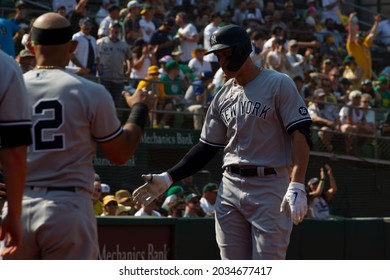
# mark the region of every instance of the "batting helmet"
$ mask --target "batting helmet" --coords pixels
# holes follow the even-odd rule
[[[207,54],[212,53],[216,51],[228,48],[233,47],[233,52],[227,67],[228,71],[235,71],[239,70],[252,51],[252,46],[251,41],[249,36],[244,28],[236,25],[228,25],[220,28],[211,35],[210,40],[210,44],[211,48],[205,53]]]

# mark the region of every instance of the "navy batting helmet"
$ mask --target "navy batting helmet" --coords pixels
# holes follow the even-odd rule
[[[210,44],[211,48],[205,53],[207,54],[212,53],[216,51],[228,48],[233,47],[233,52],[227,67],[228,71],[235,71],[239,70],[252,51],[252,46],[250,38],[246,31],[243,27],[235,25],[228,25],[220,28],[211,35],[210,40]]]

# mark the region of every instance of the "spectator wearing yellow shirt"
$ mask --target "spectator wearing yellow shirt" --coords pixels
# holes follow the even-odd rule
[[[356,12],[349,14],[348,27],[348,33],[346,47],[347,51],[349,55],[354,57],[357,65],[363,70],[363,79],[372,79],[372,67],[371,48],[373,44],[373,40],[375,36],[381,18],[379,14],[374,17],[374,24],[366,37],[362,31],[357,31],[357,27],[358,23],[356,19]]]

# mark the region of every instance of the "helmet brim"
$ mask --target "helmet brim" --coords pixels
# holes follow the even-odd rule
[[[216,51],[226,49],[231,47],[233,46],[222,44],[215,44],[214,46],[205,53],[205,55],[212,53],[214,53]]]

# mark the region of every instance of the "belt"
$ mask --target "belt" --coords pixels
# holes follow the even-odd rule
[[[242,167],[232,166],[228,166],[224,169],[226,170],[230,173],[236,174],[241,176],[244,177],[248,177],[259,176],[258,169],[259,167],[251,166],[253,167]],[[276,170],[274,168],[266,167],[261,167],[259,168],[263,168],[264,172],[264,176],[275,174],[277,174]]]
[[[32,190],[37,189],[45,189],[49,192],[50,191],[61,191],[76,192],[76,187],[42,187],[30,186],[28,187]]]

